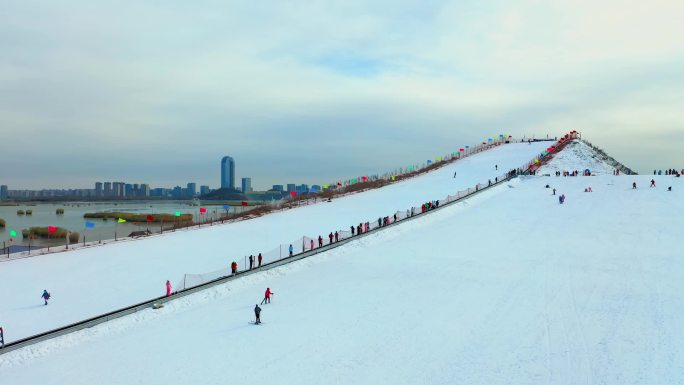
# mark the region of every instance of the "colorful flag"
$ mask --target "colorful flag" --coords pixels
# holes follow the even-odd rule
[[[117,220],[118,223],[123,223],[127,222],[126,220],[122,218],[118,218],[118,222]]]
[[[48,228],[47,226],[48,232],[53,233],[57,231],[57,227],[52,226],[48,226]]]
[[[248,206],[248,202],[246,201],[242,201],[241,204],[243,206]]]
[[[175,214],[176,217],[180,217],[181,216],[181,212],[180,211],[176,211]]]
[[[293,197],[297,195],[298,194],[294,191],[293,190],[290,194],[292,195],[290,196],[294,196]]]
[[[202,207],[199,209],[200,214],[201,213],[205,213],[207,212],[206,208]]]
[[[152,222],[154,219],[153,215],[147,215],[146,219],[147,219],[148,222]]]
[[[17,234],[15,230],[10,230],[9,232],[9,236],[12,238],[16,238],[17,236]]]
[[[95,228],[95,223],[87,221],[85,223],[85,227],[90,229]]]

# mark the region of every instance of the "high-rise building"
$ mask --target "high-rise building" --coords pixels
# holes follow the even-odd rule
[[[7,199],[8,197],[8,186],[6,185],[1,185],[0,188],[0,199]]]
[[[200,194],[203,195],[208,194],[210,191],[210,187],[207,185],[201,185],[200,188]]]
[[[251,178],[247,178],[249,177],[245,178],[242,178],[242,184],[241,182],[242,192],[245,193],[251,192],[253,191],[251,185]]]
[[[221,188],[235,189],[235,166],[234,159],[229,156],[225,156],[221,161]]]
[[[288,193],[295,192],[296,190],[296,184],[287,184],[287,191]]]
[[[134,196],[134,189],[132,184],[125,184],[125,196],[130,197]]]
[[[139,190],[139,195],[143,197],[149,197],[150,195],[150,189],[149,184],[141,184]]]
[[[112,193],[112,183],[110,182],[105,182],[104,185],[104,196],[108,196],[107,197],[114,195]]]
[[[95,194],[97,197],[101,197],[103,194],[103,186],[102,182],[96,182],[95,185]]]
[[[197,195],[197,187],[196,183],[192,183],[192,182],[187,184],[187,195],[193,197]]]
[[[271,190],[273,191],[282,192],[284,191],[284,186],[282,185],[273,185]]]
[[[117,197],[125,197],[126,195],[126,190],[125,183],[123,182],[113,182],[112,187],[112,196]]]

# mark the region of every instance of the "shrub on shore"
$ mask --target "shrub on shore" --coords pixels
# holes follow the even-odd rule
[[[58,208],[57,210],[56,208],[56,213],[57,215],[61,215],[64,214],[64,209],[62,208]]]
[[[3,229],[6,225],[6,223],[4,219],[0,218],[0,227],[3,227]]]
[[[17,215],[23,215],[25,214],[24,210],[18,210],[17,213]]]
[[[40,238],[61,239],[66,239],[68,232],[68,230],[61,228],[57,228],[56,232],[50,233],[47,227],[31,227],[28,229],[22,229],[22,236],[25,238],[36,237]]]
[[[97,212],[95,213],[88,213],[84,214],[84,218],[97,219],[108,219],[106,218],[116,219],[120,218],[130,222],[139,222],[137,223],[147,222],[147,216],[152,215],[152,222],[164,222],[168,223],[177,222],[188,222],[193,220],[193,214],[183,214],[177,217],[172,214],[137,214],[121,212]]]

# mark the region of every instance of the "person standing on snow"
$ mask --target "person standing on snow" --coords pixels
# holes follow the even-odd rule
[[[261,267],[263,258],[261,253],[259,253],[257,259],[258,257],[258,267]]]
[[[334,238],[332,231],[329,235],[329,244],[332,244],[333,242],[333,236]]]
[[[319,235],[318,240],[319,247],[322,247],[323,245],[323,240],[321,235]]]
[[[234,260],[231,264],[231,268],[232,274],[236,274],[237,272],[237,264]]]
[[[310,249],[313,250],[314,248],[314,241],[312,238],[310,241]]]
[[[271,289],[269,288],[267,288],[265,292],[265,294],[264,298],[261,303],[262,305],[265,304],[269,304],[270,302],[271,295],[275,294],[269,290]]]
[[[261,323],[260,318],[261,308],[257,305],[256,304],[254,309],[255,317],[255,324],[259,324]]]
[[[166,295],[168,298],[171,294],[172,288],[172,286],[169,280],[167,280],[166,283]]]
[[[289,255],[292,256],[293,254],[293,247],[291,243],[289,246]]]
[[[44,290],[43,294],[41,296],[44,300],[44,305],[48,305],[48,301],[50,298],[50,294],[46,291],[48,290]]]
[[[637,187],[636,182],[633,182],[632,187],[632,189],[636,189]]]
[[[250,255],[249,258],[249,268],[250,270],[253,269],[254,262],[254,258],[253,255]]]
[[[339,234],[337,230],[334,235],[335,239],[335,242],[338,242],[339,240]]]
[[[654,179],[653,180],[652,178],[650,187],[656,187],[656,183]]]
[[[498,170],[498,165],[495,165],[495,170]]]

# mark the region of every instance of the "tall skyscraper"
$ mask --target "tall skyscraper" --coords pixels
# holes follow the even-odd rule
[[[187,184],[187,195],[193,197],[196,195],[197,195],[197,187],[196,183],[192,183],[192,182]]]
[[[104,196],[112,196],[112,183],[110,182],[105,182],[104,185]]]
[[[208,194],[210,191],[210,187],[207,185],[201,185],[200,188],[200,194],[203,195]]]
[[[225,156],[221,162],[221,188],[235,189],[235,166],[234,159],[229,156]]]
[[[287,191],[288,193],[295,192],[296,192],[296,184],[287,184]]]
[[[140,196],[147,197],[151,196],[150,195],[150,189],[149,184],[141,184],[140,187]]]
[[[242,182],[241,186],[242,188],[242,192],[245,193],[252,192],[251,182],[251,178],[242,178]]]
[[[96,182],[95,185],[95,194],[98,198],[99,197],[103,196],[103,186],[102,182]]]
[[[6,185],[1,185],[0,188],[0,199],[7,199],[8,197],[8,186]]]
[[[273,185],[271,190],[274,191],[283,192],[284,190],[284,186],[282,185]]]

